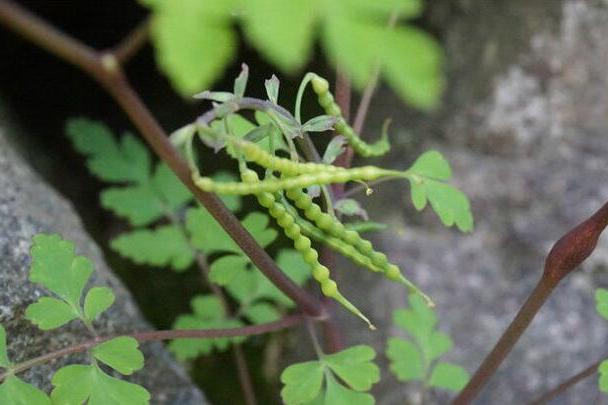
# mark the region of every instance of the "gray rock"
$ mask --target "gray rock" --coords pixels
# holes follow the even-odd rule
[[[440,1],[431,15],[435,19],[447,51],[449,86],[442,109],[422,117],[412,114],[405,122],[398,101],[389,95],[379,95],[372,122],[391,114],[411,135],[399,141],[397,148],[382,164],[395,168],[404,168],[424,149],[435,148],[444,153],[454,168],[454,182],[470,196],[476,221],[475,232],[465,235],[443,228],[433,213],[416,214],[411,208],[408,187],[381,186],[370,200],[372,218],[385,220],[392,228],[375,239],[397,263],[436,300],[442,329],[454,338],[456,349],[447,357],[473,372],[498,339],[540,277],[545,257],[554,241],[608,200],[607,166],[608,152],[608,5],[605,1],[558,0],[497,2],[483,1]],[[477,404],[524,403],[607,355],[608,323],[595,313],[594,290],[608,284],[608,236],[604,236],[592,258],[559,286],[501,368],[480,395]],[[358,276],[344,293],[355,298],[382,328],[374,334],[347,318],[350,342],[372,341],[382,351],[387,336],[399,332],[388,328],[393,309],[406,305],[406,291],[372,276]],[[560,396],[555,404],[607,403],[598,393],[596,377],[590,377]],[[379,404],[401,404],[409,389],[386,374],[377,390]],[[438,396],[434,401],[445,404],[447,397]]]
[[[111,334],[152,328],[144,320],[128,292],[107,266],[98,247],[83,229],[81,222],[68,202],[40,180],[16,153],[3,134],[0,127],[0,258],[0,286],[0,323],[6,328],[9,341],[9,353],[13,361],[18,362],[89,339],[87,331],[77,321],[54,331],[42,332],[24,318],[25,308],[46,292],[30,283],[27,279],[30,262],[29,251],[33,235],[40,233],[55,233],[75,243],[78,254],[88,257],[95,263],[96,270],[90,284],[110,286],[116,294],[116,303],[101,318],[95,327],[100,334]],[[129,379],[146,387],[151,392],[154,404],[201,404],[206,403],[202,394],[192,383],[187,374],[171,357],[160,343],[142,345],[146,360],[145,368]],[[74,356],[33,368],[23,374],[24,379],[48,391],[50,387],[50,376],[59,366],[81,360],[83,356]]]

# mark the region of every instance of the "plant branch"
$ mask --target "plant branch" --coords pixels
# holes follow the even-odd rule
[[[0,374],[0,381],[3,381],[8,375],[22,372],[33,367],[46,363],[64,356],[81,352],[88,350],[104,342],[120,336],[129,336],[141,343],[145,342],[187,338],[202,339],[223,338],[258,335],[289,328],[301,323],[307,318],[302,314],[293,314],[273,322],[262,324],[235,328],[213,329],[169,330],[163,330],[141,331],[124,334],[118,334],[100,337],[87,341],[40,356],[15,365],[7,372]]]
[[[487,356],[469,382],[455,399],[453,404],[469,404],[493,375],[514,346],[559,282],[578,267],[594,250],[600,235],[608,225],[608,202],[587,219],[569,231],[556,242],[547,256],[543,274],[537,285],[508,328],[492,350]]]
[[[581,381],[597,373],[597,369],[602,361],[598,361],[568,379],[547,392],[535,400],[529,403],[529,405],[538,405],[545,404],[554,399],[563,393],[571,387]]]
[[[211,214],[268,279],[295,302],[309,316],[322,318],[326,316],[318,299],[314,297],[298,286],[283,273],[269,256],[216,195],[204,192],[194,185],[188,165],[170,143],[166,134],[139,97],[132,89],[123,73],[116,57],[108,53],[99,53],[61,32],[9,0],[0,0],[0,23],[4,25],[49,52],[79,67],[96,79],[113,97],[158,156],[172,169],[180,180],[188,187],[195,197]]]
[[[128,61],[144,46],[148,39],[150,24],[150,20],[147,18],[141,22],[118,44],[112,49],[107,52],[113,54],[119,63],[124,65]]]

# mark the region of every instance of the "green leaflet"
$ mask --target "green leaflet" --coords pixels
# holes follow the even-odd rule
[[[146,264],[161,267],[168,266],[177,271],[184,271],[191,265],[194,260],[194,252],[182,230],[178,225],[163,225],[151,230],[147,229],[141,229],[131,232],[122,234],[111,241],[111,248],[123,256],[127,257],[139,264]]]
[[[421,211],[426,206],[428,201],[435,212],[440,218],[444,225],[449,226],[456,225],[463,233],[473,230],[473,219],[468,198],[460,190],[442,181],[451,179],[451,169],[448,163],[438,151],[428,151],[420,156],[407,172],[410,174],[409,179],[411,187],[411,196],[413,204],[417,210]]]
[[[130,375],[144,366],[144,356],[138,348],[139,344],[137,340],[131,337],[125,336],[121,336],[104,342],[94,347],[91,352],[94,357],[105,364],[124,375]]]
[[[53,403],[69,405],[79,405],[87,401],[87,405],[148,405],[150,398],[150,394],[146,389],[136,384],[131,383],[109,376],[96,365],[69,365],[58,370],[52,377],[53,390],[51,396]]]
[[[238,327],[242,326],[242,322],[237,319],[227,318],[226,314],[218,298],[211,295],[200,295],[193,298],[191,302],[193,313],[179,316],[173,325],[173,329],[207,329],[230,328]],[[220,351],[226,350],[231,343],[236,343],[244,341],[244,337],[237,337],[233,338],[203,339],[175,339],[168,346],[178,359],[182,360],[194,358],[202,355],[211,353],[214,349]]]
[[[2,325],[0,323],[0,367],[4,368],[8,367],[12,364],[11,363],[8,357],[7,350],[7,346],[6,331]]]
[[[148,225],[170,212],[178,209],[192,199],[191,194],[166,165],[161,163],[155,166],[153,174],[150,154],[141,141],[129,134],[124,134],[118,142],[110,130],[100,122],[82,118],[68,120],[65,131],[74,144],[75,149],[87,157],[87,165],[90,171],[102,180],[118,185],[105,189],[101,194],[101,202],[103,207],[126,219],[134,226]]]
[[[25,382],[13,375],[6,378],[0,385],[0,403],[4,405],[50,405],[51,401],[45,393],[37,388]]]
[[[110,289],[103,287],[92,288],[86,295],[83,309],[81,301],[83,290],[93,271],[92,263],[85,257],[75,255],[74,246],[71,242],[63,240],[57,235],[37,234],[33,239],[33,245],[31,250],[32,260],[29,279],[33,282],[41,285],[58,296],[60,298],[48,297],[42,297],[36,302],[26,307],[26,318],[34,323],[43,330],[53,329],[63,325],[74,319],[79,318],[87,325],[114,302],[114,295]]]
[[[436,330],[437,320],[435,312],[427,306],[423,299],[417,295],[410,295],[409,299],[410,305],[409,309],[396,310],[393,315],[395,325],[407,332],[412,339],[407,339],[394,337],[388,338],[386,354],[390,362],[390,371],[401,381],[423,381],[431,387],[445,389],[458,392],[468,382],[469,376],[466,370],[454,364],[445,362],[437,362],[440,357],[451,350],[453,343],[449,336]]]
[[[142,142],[130,134],[124,134],[121,140],[117,142],[108,127],[102,123],[84,118],[76,118],[68,121],[66,125],[66,133],[71,140],[76,150],[87,157],[87,166],[91,172],[102,180],[110,182],[133,182],[138,183],[145,182],[151,169],[151,162],[149,154]]]
[[[281,392],[281,397],[286,404],[322,403],[328,404],[374,404],[373,396],[363,392],[368,390],[381,379],[379,369],[372,361],[375,357],[375,351],[370,346],[358,345],[330,355],[323,355],[320,360],[294,364],[286,368],[280,376],[284,386]],[[335,376],[339,377],[342,383],[338,383]],[[323,391],[323,382],[325,382],[325,390]]]

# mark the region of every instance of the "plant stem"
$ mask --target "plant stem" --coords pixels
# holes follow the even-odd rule
[[[578,267],[594,251],[600,235],[608,225],[608,203],[606,203],[588,218],[562,236],[554,245],[547,256],[543,274],[539,282],[508,328],[493,349],[480,366],[469,382],[455,399],[453,404],[468,404],[473,400],[501,364],[559,282]]]
[[[117,45],[111,50],[109,50],[109,53],[113,54],[120,64],[124,65],[127,62],[143,47],[148,39],[150,24],[150,20],[147,18],[141,22]]]
[[[229,235],[268,279],[295,302],[307,315],[318,318],[325,317],[320,301],[295,284],[283,273],[269,256],[216,195],[204,192],[194,185],[188,165],[180,155],[172,146],[163,130],[139,97],[132,89],[123,73],[118,60],[111,54],[97,52],[58,30],[9,0],[0,0],[0,23],[4,25],[42,48],[87,72],[101,84],[130,118],[132,122],[159,157],[174,171],[177,176],[212,215]]]
[[[527,300],[491,352],[487,356],[467,385],[454,401],[453,404],[469,404],[501,364],[530,323],[539,310],[551,293],[556,285],[543,277],[539,282]]]
[[[545,404],[554,399],[574,385],[583,380],[597,373],[597,369],[602,361],[598,361],[578,373],[560,384],[547,392],[535,400],[529,403],[529,405],[538,405]]]
[[[127,336],[132,337],[139,342],[157,341],[184,338],[204,339],[219,338],[259,335],[283,329],[289,328],[298,324],[309,318],[302,314],[293,314],[273,322],[262,324],[235,328],[213,329],[169,330],[163,330],[141,331],[100,337],[87,341],[40,356],[15,365],[7,372],[0,374],[0,382],[10,374],[14,374],[19,373],[31,368],[51,361],[64,356],[85,351],[104,342],[119,336]]]

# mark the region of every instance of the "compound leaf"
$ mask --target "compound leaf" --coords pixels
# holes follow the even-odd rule
[[[164,225],[151,230],[145,229],[123,234],[112,240],[110,244],[112,248],[123,256],[127,257],[139,264],[146,264],[154,266],[169,266],[176,271],[184,271],[191,265],[194,259],[194,252],[180,227],[176,225]]]
[[[437,318],[435,312],[427,306],[424,300],[418,294],[410,294],[409,297],[410,309],[400,309],[393,312],[393,322],[398,326],[407,332],[417,340],[415,341],[426,343],[427,339],[433,331],[437,322]]]
[[[84,304],[84,314],[86,319],[90,321],[95,320],[98,316],[109,308],[114,302],[115,296],[112,290],[107,287],[93,287],[86,293]]]
[[[469,373],[461,367],[450,363],[438,363],[432,371],[429,383],[432,387],[441,388],[453,391],[460,391],[467,383],[469,379]]]
[[[96,346],[92,349],[92,353],[95,358],[109,366],[124,375],[129,375],[140,369],[144,366],[144,356],[138,348],[139,343],[136,339],[126,336],[120,336],[102,343]]]
[[[26,308],[25,317],[43,331],[57,328],[80,316],[79,312],[64,301],[55,298],[47,297],[42,297],[36,302],[31,304]]]
[[[424,361],[417,347],[411,341],[393,337],[388,339],[386,354],[390,361],[390,370],[400,381],[404,381],[420,380],[424,378],[425,370],[425,366]]]
[[[0,403],[4,405],[50,405],[51,401],[45,393],[37,388],[23,381],[14,375],[9,375],[0,385]]]
[[[370,389],[373,384],[377,383],[380,379],[380,373],[379,368],[372,362],[376,354],[372,347],[364,345],[358,345],[334,354],[324,356],[323,361],[328,365],[331,370],[353,389],[357,391],[366,391]]]
[[[109,128],[100,122],[83,118],[69,119],[66,126],[66,133],[70,138],[76,150],[87,156],[87,166],[92,173],[103,180],[111,182],[129,182],[142,183],[147,181],[150,171],[150,156],[148,151],[141,141],[132,135],[126,133],[118,144]]]
[[[79,308],[82,291],[93,271],[92,263],[85,257],[75,255],[73,243],[63,240],[57,235],[38,234],[33,237],[33,245],[31,252],[32,260],[29,279],[33,282],[40,284],[60,297],[73,307]]]
[[[243,3],[244,7],[242,18],[246,39],[254,45],[262,54],[268,60],[288,74],[302,68],[304,64],[309,58],[312,46],[314,22],[316,18],[315,11],[316,1],[304,0],[277,1],[273,0],[250,0]]]
[[[281,382],[285,385],[281,391],[281,396],[286,405],[297,404],[302,404],[315,399],[318,395],[322,386],[325,368],[321,362],[316,361],[307,362],[294,364],[286,368],[281,375]]]
[[[7,349],[6,329],[0,324],[0,367],[4,367],[4,368],[8,367],[12,364],[8,358]]]

